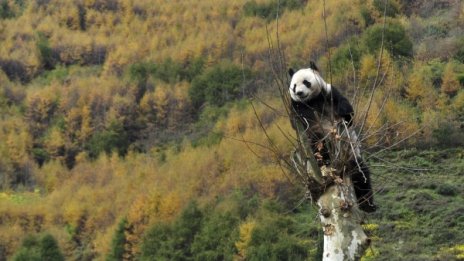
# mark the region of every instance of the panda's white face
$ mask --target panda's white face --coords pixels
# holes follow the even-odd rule
[[[330,85],[327,84],[319,74],[318,72],[310,68],[306,69],[302,69],[293,74],[289,88],[289,92],[292,100],[299,102],[304,102],[309,100],[317,96],[323,90],[330,92]]]

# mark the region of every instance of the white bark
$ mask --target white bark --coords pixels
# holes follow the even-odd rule
[[[352,186],[346,186],[347,178],[345,178],[343,185],[334,185],[328,188],[322,196],[318,199],[317,203],[320,208],[320,217],[324,232],[324,244],[323,261],[336,261],[359,260],[362,255],[369,244],[369,240],[364,231],[361,225],[363,214],[358,208],[356,202],[356,198]]]

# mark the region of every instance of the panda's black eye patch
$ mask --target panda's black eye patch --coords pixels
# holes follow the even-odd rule
[[[305,80],[304,79],[303,84],[308,88],[312,87],[311,86],[311,83],[309,81]]]
[[[294,94],[296,91],[296,84],[294,84],[293,89]]]

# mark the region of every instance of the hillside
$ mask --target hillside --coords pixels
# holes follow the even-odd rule
[[[464,258],[463,181],[464,157],[464,6],[459,0],[421,1],[391,0],[322,1],[304,0],[177,1],[145,0],[0,0],[0,247],[0,260],[41,260],[44,249],[54,249],[57,260],[106,260],[164,258],[180,260],[255,260],[316,259],[320,237],[315,210],[300,202],[304,194],[289,172],[278,164],[281,157],[287,157],[293,147],[288,138],[294,136],[276,85],[276,75],[285,79],[287,67],[301,68],[314,59],[327,79],[342,90],[354,102],[357,123],[365,123],[361,136],[364,140],[365,155],[374,171],[374,185],[380,210],[372,215],[367,226],[373,236],[373,245],[365,260],[460,260]],[[278,50],[285,55],[282,59],[275,55]]]

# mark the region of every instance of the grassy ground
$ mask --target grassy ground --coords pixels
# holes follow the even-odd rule
[[[370,252],[374,255],[367,260],[464,260],[464,254],[464,153],[463,148],[450,150],[430,151],[405,150],[383,155],[382,159],[391,163],[383,162],[372,163],[374,167],[374,185],[377,190],[376,200],[380,208],[375,214],[371,215],[368,227],[373,237],[373,247]],[[390,167],[381,166],[385,164]]]

